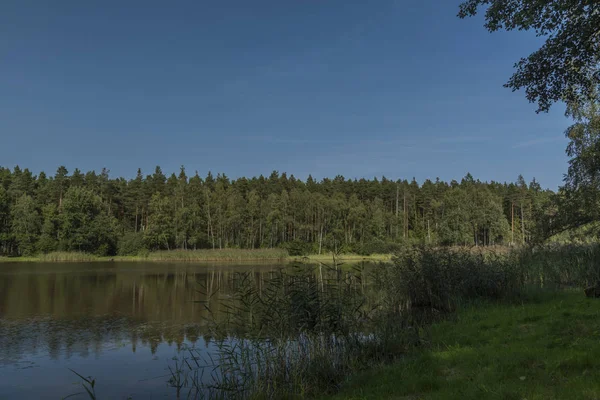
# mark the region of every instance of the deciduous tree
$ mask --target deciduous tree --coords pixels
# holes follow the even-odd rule
[[[537,50],[515,64],[516,71],[504,86],[514,90],[525,89],[527,100],[537,103],[538,111],[548,111],[554,102],[563,101],[572,104],[596,99],[600,82],[599,68],[600,64],[600,3],[596,0],[468,0],[460,4],[459,17],[463,18],[475,15],[481,8],[485,9],[485,27],[492,32],[503,30],[533,30],[537,36],[546,38],[544,44]]]

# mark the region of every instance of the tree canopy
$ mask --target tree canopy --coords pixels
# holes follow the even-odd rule
[[[182,166],[178,174],[165,175],[159,166],[146,177],[139,169],[133,179],[111,178],[108,170],[83,172],[76,169],[70,174],[63,166],[51,177],[42,172],[36,177],[28,169],[0,167],[0,254],[19,255],[59,250],[88,252],[101,255],[130,254],[155,250],[213,248],[261,248],[284,247],[295,253],[308,253],[341,248],[359,253],[388,252],[407,242],[446,245],[469,245],[520,244],[536,240],[539,215],[544,213],[553,194],[541,189],[535,179],[528,185],[521,176],[516,183],[479,182],[469,174],[460,182],[426,181],[419,185],[415,180],[391,180],[384,177],[371,179],[346,179],[342,175],[317,181],[310,176],[304,181],[274,170],[269,176],[231,179],[223,174],[189,177]]]
[[[476,15],[480,8],[485,8],[485,27],[491,32],[502,30],[533,30],[537,36],[545,37],[546,41],[539,49],[515,64],[516,71],[504,86],[514,90],[525,89],[527,100],[538,105],[538,111],[548,111],[553,103],[564,100],[567,104],[585,102],[596,99],[600,82],[600,2],[596,0],[467,0],[460,5],[458,16],[462,18]]]

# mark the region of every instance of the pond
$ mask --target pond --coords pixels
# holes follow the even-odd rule
[[[97,379],[96,393],[100,399],[153,399],[176,398],[175,390],[167,384],[170,375],[168,366],[184,347],[191,346],[209,354],[215,347],[208,335],[208,318],[218,318],[223,311],[220,304],[236,292],[236,280],[232,278],[239,272],[251,272],[259,285],[269,280],[281,266],[268,264],[207,264],[113,263],[17,263],[0,265],[0,398],[39,398],[58,399],[82,391],[81,381],[71,370]],[[211,307],[212,315],[206,309]],[[74,398],[87,398],[82,395]]]

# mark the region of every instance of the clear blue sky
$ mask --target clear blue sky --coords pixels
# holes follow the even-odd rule
[[[535,176],[544,187],[557,188],[567,168],[563,131],[570,123],[559,104],[548,114],[536,114],[523,95],[501,87],[511,74],[514,62],[538,47],[541,40],[526,32],[488,34],[481,18],[461,20],[456,17],[459,0],[301,1],[297,0],[179,1],[51,1],[3,0],[0,8],[0,164],[54,172],[59,165],[85,170],[109,168],[112,176],[133,177],[138,167],[149,174],[157,164],[170,174],[184,164],[190,173],[223,172],[232,177],[266,175],[275,170],[302,177],[374,177],[458,180],[468,172],[482,180],[514,181],[520,173],[529,181]]]

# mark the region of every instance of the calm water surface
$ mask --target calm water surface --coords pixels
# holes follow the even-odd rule
[[[222,265],[114,263],[19,264],[0,264],[0,399],[59,399],[82,390],[79,379],[71,372],[70,368],[85,376],[93,376],[97,381],[97,394],[100,399],[156,399],[175,398],[176,392],[166,384],[169,376],[168,366],[183,346],[194,346],[208,353],[214,348],[207,336],[206,305],[210,306],[218,319],[220,312],[219,302],[235,292],[235,272],[252,271],[260,283],[266,281],[280,265]],[[82,395],[74,398],[87,398]]]

